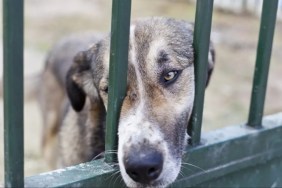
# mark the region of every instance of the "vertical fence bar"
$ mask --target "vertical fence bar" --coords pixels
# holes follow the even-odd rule
[[[23,0],[3,0],[3,42],[4,64],[4,146],[5,168],[5,187],[23,187],[24,183],[24,158],[23,143],[24,145],[23,136]]]
[[[188,128],[188,133],[191,137],[190,142],[191,145],[196,145],[200,143],[201,131],[202,118],[203,110],[204,98],[206,82],[208,59],[208,54],[209,48],[211,27],[213,6],[213,0],[197,0],[196,9],[195,23],[194,30],[194,42],[193,42],[195,53],[195,64],[194,62],[195,70],[195,95],[194,106]]]
[[[130,17],[131,11],[131,0],[113,0],[112,9],[111,39],[110,60],[109,83],[109,99],[107,116],[106,121],[107,121],[106,130],[106,141],[105,148],[106,152],[105,157],[106,162],[115,162],[117,159],[115,153],[106,151],[117,150],[117,132],[118,126],[119,116],[121,105],[125,95],[127,83],[128,52],[129,40]]]
[[[270,60],[272,48],[273,37],[275,28],[278,0],[263,0],[263,7],[261,17],[260,29],[258,45],[257,50],[256,62],[254,74],[251,102],[249,111],[249,115],[247,125],[258,128],[262,126],[262,119],[264,107],[265,96],[267,84]]]

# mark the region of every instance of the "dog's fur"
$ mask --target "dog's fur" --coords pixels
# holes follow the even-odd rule
[[[193,105],[194,97],[194,50],[192,45],[193,39],[193,25],[186,22],[165,18],[149,18],[136,21],[131,26],[130,35],[128,65],[127,93],[123,101],[120,117],[118,131],[119,140],[118,149],[118,158],[121,174],[128,187],[166,186],[175,180],[180,170],[182,156],[187,140],[186,129]],[[97,155],[104,151],[104,130],[107,102],[109,63],[110,37],[108,36],[98,41],[88,49],[80,52],[72,59],[76,51],[84,50],[85,44],[78,47],[73,51],[66,51],[65,47],[70,45],[61,45],[53,50],[49,56],[44,74],[43,85],[44,90],[42,94],[46,105],[42,105],[45,119],[45,125],[43,141],[45,152],[52,164],[67,166],[91,160]],[[134,156],[134,160],[141,163],[147,160],[145,156],[151,155],[151,153],[158,154],[153,156],[160,156],[162,163],[157,177],[149,181],[134,181],[127,168],[130,159]],[[214,50],[210,46],[209,59],[209,67],[207,71],[207,84],[214,65]],[[65,99],[65,86],[69,101]],[[49,88],[55,88],[51,94]],[[62,59],[56,58],[63,55]]]
[[[69,102],[68,101],[65,88],[66,82],[66,75],[72,63],[75,56],[79,51],[88,49],[91,45],[98,41],[102,34],[82,33],[84,34],[80,34],[69,36],[59,41],[52,49],[49,53],[46,59],[45,66],[38,85],[39,89],[38,95],[40,108],[42,112],[43,125],[42,144],[43,152],[45,159],[49,164],[52,169],[56,168],[59,164],[58,162],[60,154],[58,140],[58,136],[62,122],[67,112],[65,112]]]

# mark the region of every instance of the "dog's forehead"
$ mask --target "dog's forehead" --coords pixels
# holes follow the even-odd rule
[[[193,36],[192,25],[187,22],[183,21],[177,21],[173,19],[154,18],[152,19],[144,19],[138,20],[132,23],[130,29],[129,48],[128,61],[130,67],[132,63],[135,67],[137,65],[140,67],[136,70],[136,69],[129,68],[129,75],[135,75],[134,71],[147,71],[154,73],[156,71],[158,59],[162,58],[168,55],[175,60],[171,62],[172,66],[177,64],[183,67],[186,67],[194,61],[194,54],[192,44],[193,40]],[[96,74],[103,74],[106,80],[108,78],[107,74],[109,71],[109,61],[110,41],[110,37],[108,37],[100,42],[100,49],[97,55],[96,60],[96,64],[100,64],[103,68],[96,68]],[[99,60],[97,63],[97,59]]]
[[[194,57],[194,53],[192,45],[193,40],[193,36],[192,25],[187,22],[181,21],[177,21],[173,19],[169,19],[155,18],[156,19],[141,20],[137,22],[131,26],[130,37],[130,49],[129,54],[136,53],[136,58],[139,64],[146,63],[153,65],[160,59],[166,56],[172,57],[175,60],[171,63],[179,63],[183,66],[186,67],[188,64],[193,63]]]

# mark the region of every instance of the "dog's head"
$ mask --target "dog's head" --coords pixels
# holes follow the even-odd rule
[[[125,182],[129,187],[159,186],[165,186],[173,182],[176,178],[180,170],[181,164],[181,159],[186,142],[186,128],[192,110],[194,98],[194,52],[192,44],[193,40],[193,25],[183,21],[177,21],[173,19],[157,18],[151,18],[137,21],[131,26],[130,35],[128,65],[127,94],[123,102],[120,116],[118,134],[119,138],[118,151],[118,157],[121,174]],[[106,38],[96,44],[87,51],[81,52],[77,55],[73,64],[67,75],[67,91],[73,108],[77,111],[82,110],[86,97],[89,97],[92,103],[102,100],[106,109],[107,105],[108,95],[109,58],[110,39]],[[214,62],[214,54],[211,48],[209,59],[209,66],[207,84]]]

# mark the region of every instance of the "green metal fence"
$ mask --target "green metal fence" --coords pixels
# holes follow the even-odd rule
[[[107,121],[106,130],[106,151],[112,151],[117,150],[117,126],[119,117],[119,113],[122,102],[126,92],[127,74],[128,54],[129,38],[129,34],[131,7],[131,0],[126,0],[122,1],[114,0],[113,3],[112,8],[111,43],[109,79],[110,86],[109,89],[109,102],[106,123]],[[107,162],[113,162],[117,160],[116,154],[109,152],[111,153],[106,153],[105,157]]]
[[[199,166],[204,170],[183,168],[181,175],[171,187],[186,187],[190,186],[205,187],[221,186],[246,187],[277,187],[282,186],[282,138],[282,113],[262,119],[265,95],[276,16],[278,0],[264,0],[261,21],[259,40],[250,109],[247,125],[232,126],[207,133],[201,136],[201,125],[204,100],[205,74],[201,71],[206,70],[207,64],[210,34],[212,19],[213,0],[197,0],[194,35],[196,95],[191,121],[187,132],[192,136],[190,144],[183,157],[183,161]],[[106,154],[105,159],[97,160],[71,167],[24,178],[23,171],[24,164],[23,159],[23,0],[3,0],[4,46],[4,114],[5,154],[5,187],[47,187],[92,186],[96,187],[115,186],[126,186],[116,176],[117,169],[110,164],[116,161],[116,154]],[[110,80],[109,101],[106,132],[106,150],[115,150],[117,145],[117,125],[121,104],[126,90],[128,46],[131,0],[125,0],[121,1],[113,0],[112,17],[112,31],[110,59]]]
[[[10,187],[21,187],[24,183],[24,169],[23,132],[23,0],[3,0],[3,43],[4,65],[4,139],[5,169],[5,186]]]

